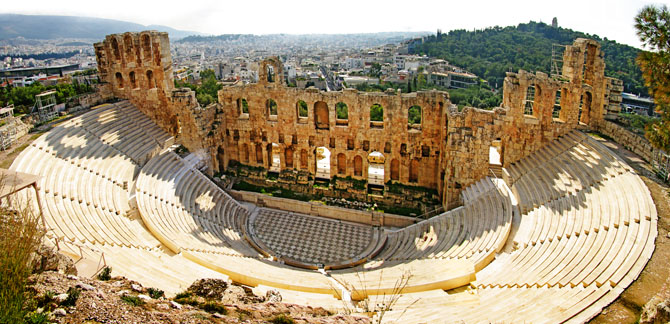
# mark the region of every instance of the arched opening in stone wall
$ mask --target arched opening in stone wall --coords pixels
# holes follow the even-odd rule
[[[156,85],[155,80],[153,75],[153,71],[149,70],[147,70],[146,73],[147,84],[147,88],[150,89],[156,88]]]
[[[330,162],[331,152],[325,147],[317,147],[315,150],[316,169],[316,173],[315,177],[323,179],[330,179]]]
[[[306,122],[308,117],[308,106],[306,102],[302,100],[298,100],[296,104],[296,111],[299,123],[300,122]]]
[[[408,126],[411,128],[420,128],[422,121],[422,111],[421,107],[417,105],[412,105],[408,110]]]
[[[308,168],[308,153],[306,149],[302,149],[300,153],[300,168],[303,170],[307,170]]]
[[[593,85],[595,69],[594,62],[595,64],[595,58],[597,49],[595,45],[591,44],[587,44],[586,48],[586,52],[584,56],[584,62],[582,74],[583,82],[589,85]]]
[[[268,171],[271,172],[277,172],[277,173],[281,171],[281,167],[280,148],[278,144],[274,143],[271,143],[267,145],[268,162]]]
[[[318,129],[329,129],[329,115],[328,106],[324,101],[319,101],[314,104],[314,115],[315,127]]]
[[[375,151],[368,155],[368,185],[384,186],[385,159],[384,155],[381,152]]]
[[[217,157],[219,169],[219,171],[222,171],[224,169],[225,163],[225,152],[223,147],[218,147],[217,150]]]
[[[357,155],[354,158],[354,175],[357,176],[362,176],[362,168],[363,170],[362,164],[362,160],[361,156]]]
[[[144,58],[145,61],[151,61],[152,57],[151,44],[150,36],[144,33],[141,37],[141,45]]]
[[[383,106],[381,104],[375,103],[370,108],[370,127],[373,128],[383,128],[384,112]]]
[[[125,36],[124,34],[124,44],[126,60],[130,61],[134,61],[134,57],[132,51],[133,47],[132,40],[131,36],[126,34]]]
[[[343,153],[339,153],[337,156],[337,166],[338,174],[341,175],[345,175],[347,166],[346,155]]]
[[[390,178],[392,180],[399,180],[400,176],[400,164],[398,159],[392,159],[391,163]]]
[[[272,83],[274,82],[276,78],[275,76],[274,67],[271,65],[267,65],[266,68],[267,78],[267,82]]]
[[[262,165],[264,164],[263,157],[262,148],[261,144],[256,144],[255,147],[255,161],[257,165]]]
[[[524,103],[524,115],[532,116],[534,113],[534,102],[536,94],[536,88],[534,84],[532,84],[528,87],[527,88],[526,95]]]
[[[112,50],[114,55],[115,60],[119,60],[121,59],[119,46],[118,42],[116,38],[112,38],[112,43],[111,41],[112,46]]]
[[[116,78],[117,87],[120,89],[123,89],[124,87],[123,77],[121,73],[120,72],[116,72],[115,76]]]
[[[586,124],[588,124],[590,120],[590,113],[592,101],[592,96],[590,92],[586,91],[582,96],[580,100],[579,116],[579,122]]]
[[[248,103],[246,99],[244,98],[239,98],[236,100],[238,115],[244,114],[248,114],[249,112],[248,107]]]
[[[241,162],[244,163],[248,163],[249,161],[249,151],[248,144],[244,143],[242,146]]]
[[[409,182],[413,182],[414,183],[418,182],[419,176],[419,163],[418,159],[413,159],[410,161],[409,176]]]
[[[336,125],[340,125],[345,126],[343,125],[348,125],[348,107],[345,103],[341,102],[337,102],[339,103],[336,103]]]
[[[287,146],[284,151],[285,161],[286,168],[293,168],[293,156],[294,152],[292,147],[291,146]]]
[[[272,116],[276,117],[278,113],[277,109],[277,102],[272,99],[268,99],[266,102],[266,108],[268,117],[272,117]]]
[[[137,84],[134,70],[129,73],[129,78],[131,86],[132,90],[133,89],[137,88]]]
[[[552,118],[560,119],[561,113],[561,104],[562,96],[565,92],[565,89],[562,90],[560,89],[555,92],[555,96],[553,109],[552,114]]]

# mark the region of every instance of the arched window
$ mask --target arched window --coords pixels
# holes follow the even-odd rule
[[[238,98],[236,101],[238,114],[248,114],[248,104],[246,99],[244,98]]]
[[[314,117],[315,127],[318,129],[329,129],[329,113],[328,106],[324,101],[319,101],[314,104]]]
[[[568,91],[565,89],[562,90],[560,89],[555,92],[555,97],[552,115],[553,118],[560,118],[561,106],[562,95],[563,95]]]
[[[391,164],[391,171],[390,176],[391,180],[399,180],[399,173],[400,165],[398,160],[396,159],[392,159]]]
[[[532,85],[527,88],[526,97],[524,105],[524,115],[530,115],[532,116],[534,112],[533,110],[534,106],[534,102],[536,93],[536,89],[534,85]]]
[[[342,153],[339,153],[337,156],[337,166],[338,174],[342,175],[346,174],[346,170],[347,164],[346,159],[346,155]]]
[[[272,83],[275,81],[275,77],[274,68],[272,65],[268,65],[266,66],[267,78],[267,82]]]
[[[144,60],[147,61],[151,61],[152,57],[151,44],[150,36],[144,33],[141,37],[141,43],[142,51],[144,55]]]
[[[276,117],[278,112],[277,111],[277,103],[272,99],[268,99],[266,102],[266,107],[268,116],[272,116]]]
[[[285,159],[285,163],[287,168],[293,168],[293,148],[289,146],[290,147],[286,147],[284,151]]]
[[[422,112],[421,107],[417,105],[412,105],[408,110],[408,124],[411,126],[420,126],[422,121]]]
[[[156,84],[153,76],[153,72],[151,70],[147,70],[146,72],[147,84],[147,88],[150,89],[156,88]]]
[[[300,165],[301,169],[305,170],[308,169],[308,154],[307,150],[303,149],[302,149],[300,153]]]
[[[249,153],[248,144],[244,143],[242,146],[242,155],[241,159],[243,163],[248,163],[249,161]]]
[[[116,38],[112,38],[112,48],[115,60],[119,60],[121,59],[119,46],[118,42]]]
[[[587,91],[582,96],[580,102],[578,121],[582,123],[587,124],[590,122],[590,112],[592,101],[592,97],[591,93]]]
[[[345,103],[341,102],[337,102],[339,103],[336,103],[336,124],[339,125],[348,125],[348,107]]]
[[[256,155],[255,153],[256,164],[259,165],[263,165],[263,157],[262,148],[261,144],[256,144],[255,147]]]
[[[410,162],[409,178],[409,182],[414,182],[414,183],[418,182],[419,174],[419,161],[416,159],[412,159]]]
[[[383,128],[383,117],[384,117],[382,104],[374,103],[370,108],[370,127],[379,128]]]
[[[306,102],[302,100],[298,100],[296,104],[296,112],[299,120],[301,120],[301,118],[305,122],[308,117],[308,106]]]
[[[132,70],[129,74],[129,78],[131,86],[133,89],[137,88],[137,85],[135,76],[135,72],[133,71]]]
[[[133,48],[132,39],[130,35],[126,34],[125,36],[124,34],[124,40],[125,54],[126,60],[130,61],[134,61],[134,57],[132,51]]]
[[[116,77],[117,87],[120,89],[122,89],[124,86],[122,74],[120,72],[116,72],[115,77]]]
[[[354,175],[357,176],[362,176],[362,160],[361,156],[357,155],[354,158]]]

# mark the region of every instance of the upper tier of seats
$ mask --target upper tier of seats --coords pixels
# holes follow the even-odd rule
[[[509,181],[514,183],[512,189],[525,207],[518,227],[508,241],[510,247],[498,255],[494,261],[477,274],[477,284],[472,287],[479,299],[478,303],[451,301],[446,305],[434,304],[432,309],[410,310],[402,315],[401,322],[453,322],[477,323],[484,322],[581,323],[596,315],[638,277],[652,254],[657,233],[657,213],[647,187],[628,165],[595,140],[576,131],[552,143],[528,158],[521,161],[509,170]],[[386,316],[389,320],[399,319],[401,313],[395,310]]]

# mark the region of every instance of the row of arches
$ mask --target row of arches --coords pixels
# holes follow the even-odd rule
[[[131,71],[128,75],[128,84],[126,84],[122,72],[115,72],[115,79],[117,88],[121,89],[125,88],[126,85],[130,86],[131,89],[135,89],[139,87],[135,71]],[[144,74],[144,79],[143,81],[147,89],[152,89],[157,87],[157,85],[152,70],[147,70]]]
[[[329,129],[330,125],[330,111],[327,103],[323,101],[318,101],[313,104],[314,126],[318,129]],[[369,119],[372,127],[378,127],[383,128],[384,116],[384,108],[380,103],[375,103],[370,106],[369,113]],[[343,102],[336,102],[335,109],[336,125],[347,125],[349,118],[349,108],[347,104]],[[415,126],[420,126],[422,122],[422,108],[418,105],[412,105],[408,110],[408,125]],[[308,110],[308,104],[303,100],[298,100],[295,105],[295,113],[298,123],[306,123],[309,115]],[[278,114],[278,106],[275,100],[271,98],[266,100],[265,105],[265,114],[268,119],[274,119]],[[249,113],[249,105],[246,98],[237,98],[236,103],[237,113],[242,117],[247,117]]]
[[[123,38],[123,46],[125,50],[124,55],[127,61],[132,62],[152,61],[152,48],[150,35],[146,34],[142,34],[140,37],[140,42],[139,46],[134,46],[132,35],[126,34]],[[113,37],[111,43],[112,50],[115,61],[121,60],[121,50],[120,45],[116,37]]]
[[[538,117],[539,112],[537,108],[539,108],[536,104],[536,99],[542,97],[542,88],[538,85],[534,83],[527,87],[524,103],[524,108],[523,115]],[[560,120],[565,121],[566,119],[562,108],[565,104],[562,98],[570,96],[567,88],[555,90],[552,113],[552,118],[560,119]],[[578,111],[578,122],[588,124],[591,109],[592,99],[592,93],[586,90],[581,96]]]
[[[307,149],[302,149],[298,152],[291,146],[287,146],[282,151],[278,143],[260,144],[250,144],[245,143],[240,146],[239,158],[241,163],[246,164],[254,163],[267,168],[271,172],[280,172],[283,168],[290,169],[297,169],[309,171],[309,154]],[[364,159],[361,155],[356,155],[349,159],[345,153],[339,153],[333,158],[331,151],[325,147],[317,147],[313,150],[315,167],[315,178],[331,179],[333,171],[340,176],[348,175],[347,170],[352,169],[351,174],[356,177],[363,177]],[[400,160],[396,158],[387,161],[382,152],[374,151],[367,155],[367,179],[369,184],[378,185],[384,185],[385,174],[388,168],[390,180],[399,181],[401,176]],[[419,159],[415,158],[409,161],[409,182],[419,182]],[[336,163],[334,171],[331,166],[332,162]],[[265,145],[265,155],[263,150]],[[294,161],[295,157],[299,161]]]

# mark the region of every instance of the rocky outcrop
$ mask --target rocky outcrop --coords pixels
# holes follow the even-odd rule
[[[643,309],[639,323],[642,324],[664,324],[670,322],[670,298],[663,300],[657,297],[654,297],[647,303]]]
[[[34,252],[32,257],[33,273],[40,273],[46,271],[53,271],[69,275],[76,275],[77,271],[73,261],[70,257],[64,255],[57,252],[54,248],[44,245],[40,245],[37,250]]]

